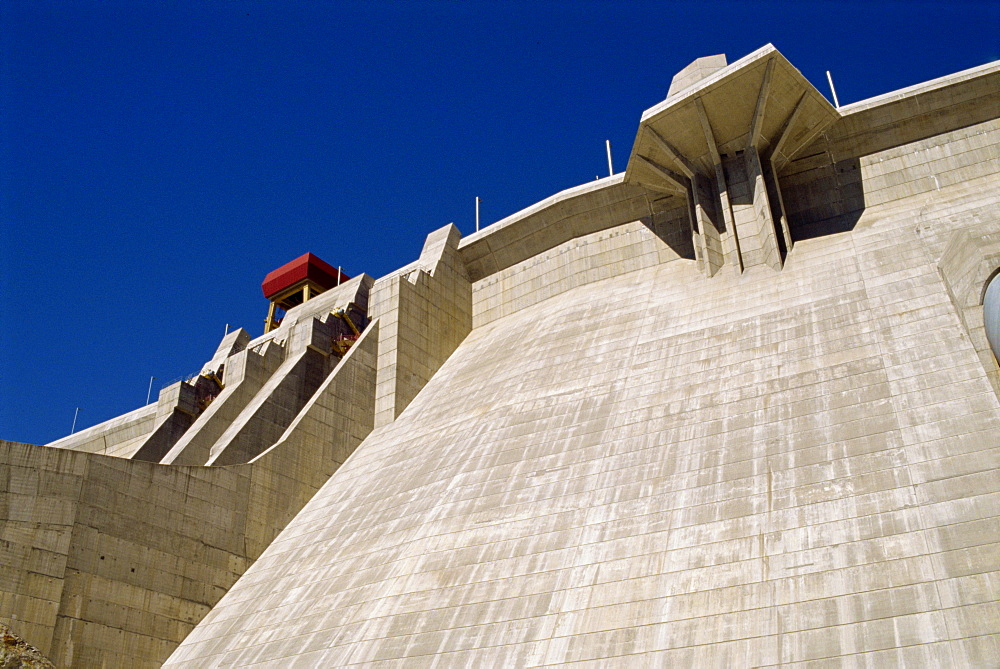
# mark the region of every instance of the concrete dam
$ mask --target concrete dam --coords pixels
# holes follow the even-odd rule
[[[1000,659],[1000,279],[1000,61],[840,108],[832,106],[773,46],[730,63],[722,55],[699,59],[675,77],[667,98],[641,115],[627,170],[557,194],[465,238],[452,224],[429,234],[419,259],[385,277],[346,277],[307,258],[275,290],[265,334],[231,331],[197,377],[168,386],[150,406],[44,446],[0,441],[1,622],[59,666],[995,666]]]

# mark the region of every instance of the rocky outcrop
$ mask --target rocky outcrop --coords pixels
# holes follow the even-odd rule
[[[0,622],[0,638],[2,642],[0,646],[0,669],[41,668],[54,669],[55,665],[50,661],[38,650],[13,633],[9,627]]]

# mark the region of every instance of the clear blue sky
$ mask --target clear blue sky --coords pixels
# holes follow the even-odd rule
[[[624,167],[641,112],[664,98],[672,76],[696,57],[724,52],[732,62],[770,41],[825,94],[825,70],[832,70],[842,105],[1000,58],[1000,3],[992,2],[574,2],[129,2],[2,0],[0,6],[0,274],[5,317],[0,335],[0,438],[41,444],[69,433],[75,409],[80,406],[78,430],[142,406],[151,375],[155,393],[164,382],[198,370],[214,351],[228,323],[259,335],[267,307],[259,286],[266,272],[309,250],[346,272],[380,276],[415,259],[427,233],[453,220],[466,235],[474,228],[474,196],[483,197],[483,223],[493,222],[562,189],[605,175],[604,139],[612,140],[618,170]]]

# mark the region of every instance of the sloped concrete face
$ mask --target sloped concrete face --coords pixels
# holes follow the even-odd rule
[[[849,662],[874,666],[983,666],[995,662],[1000,549],[995,499],[1000,492],[1000,405],[932,259],[942,249],[934,236],[916,234],[912,211],[927,201],[917,196],[906,206],[869,207],[854,232],[800,242],[779,274],[766,269],[705,279],[693,262],[670,262],[585,285],[475,329],[395,421],[374,432],[172,656],[167,666],[216,666],[301,663],[312,666],[494,665],[747,666]],[[933,202],[949,215],[938,226],[1000,228],[1000,216],[983,212],[984,198],[1000,184],[995,174],[935,192]]]

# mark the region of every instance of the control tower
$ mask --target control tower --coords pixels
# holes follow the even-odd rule
[[[329,289],[340,285],[350,279],[339,267],[335,268],[311,253],[306,253],[301,256],[268,273],[262,284],[263,295],[270,301],[269,309],[264,328],[265,334],[279,326],[284,313]]]

